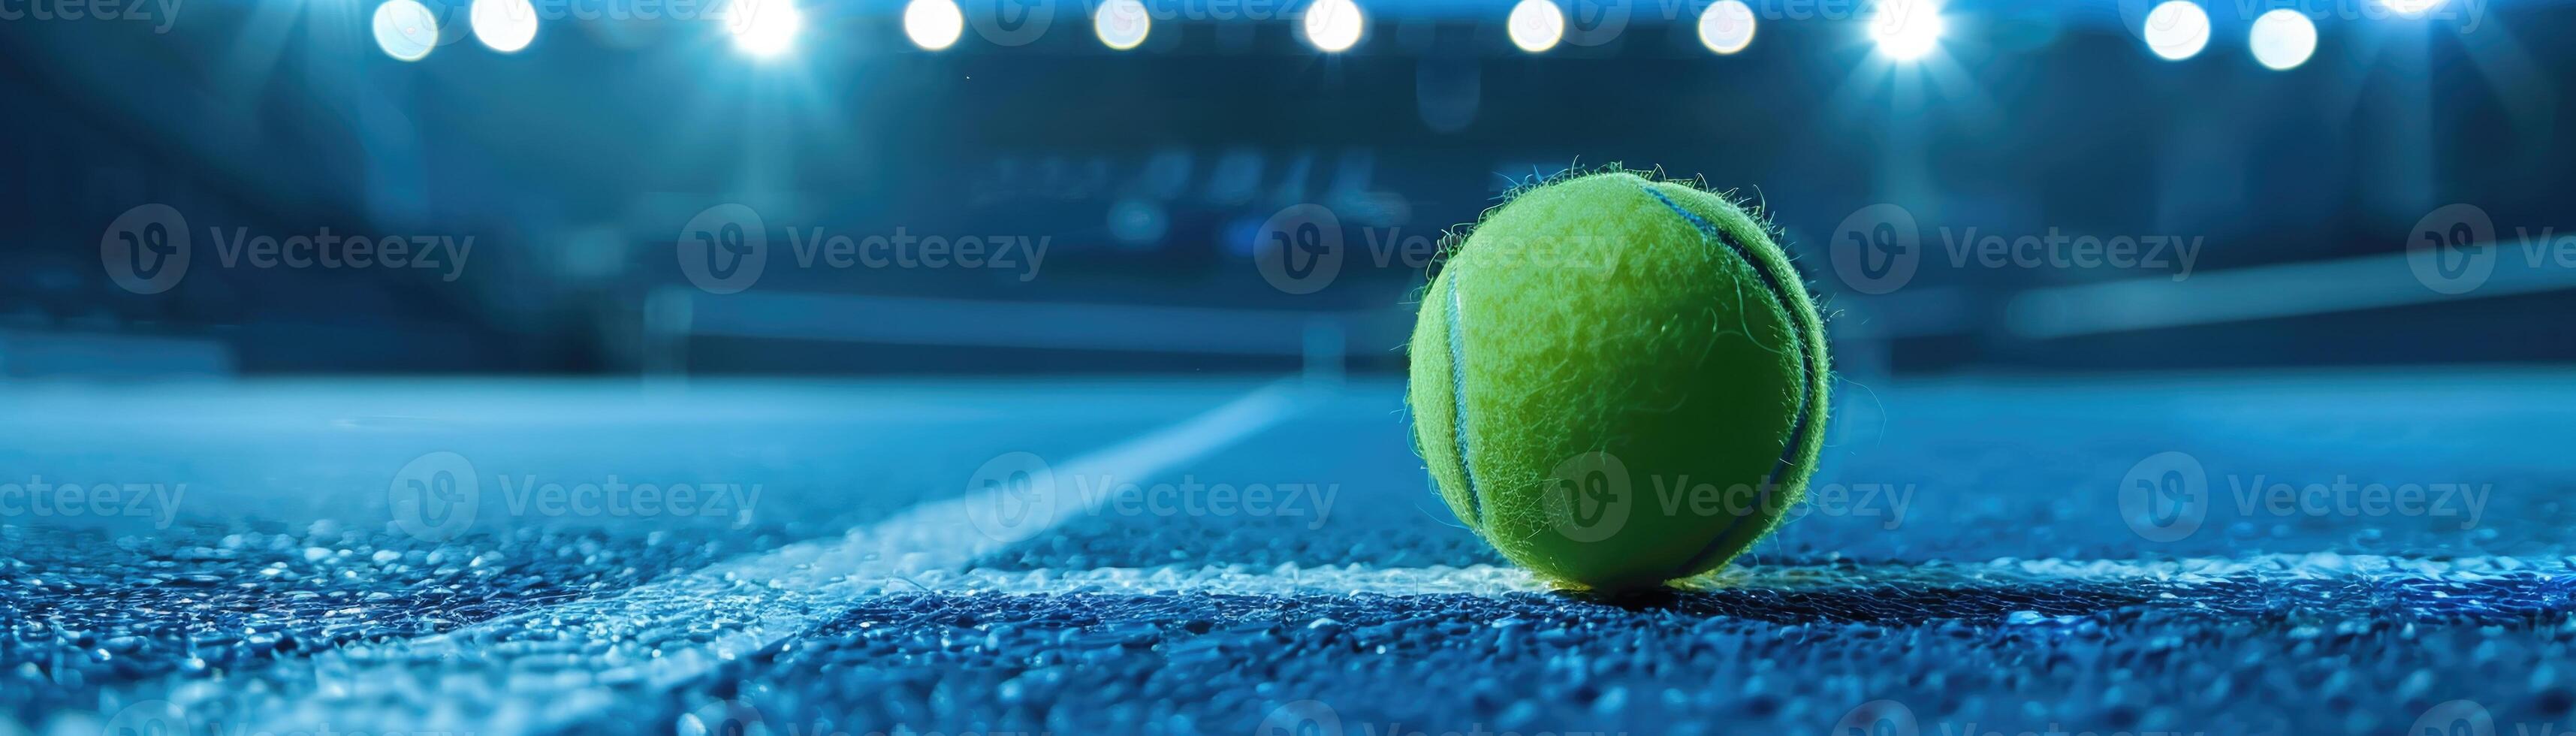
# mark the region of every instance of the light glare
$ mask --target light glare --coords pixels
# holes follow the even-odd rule
[[[1355,46],[1363,32],[1365,20],[1361,10],[1354,0],[1315,0],[1306,10],[1302,23],[1303,30],[1310,43],[1320,50],[1327,52],[1341,52]]]
[[[964,27],[963,14],[953,0],[912,0],[906,6],[903,18],[905,32],[913,43],[924,50],[937,51],[949,48],[961,37]]]
[[[2259,63],[2272,70],[2288,70],[2299,66],[2309,59],[2317,47],[2318,33],[2313,21],[2305,15],[2293,10],[2284,8],[2270,11],[2258,17],[2250,32],[2249,45],[2252,53]]]
[[[1926,0],[1881,0],[1871,22],[1870,35],[1877,44],[1879,53],[1892,59],[1905,60],[1920,59],[1936,49],[1944,28],[1937,4]]]
[[[746,53],[758,57],[775,57],[791,49],[802,24],[802,13],[791,0],[735,0],[733,13],[727,20],[729,29],[733,34],[736,47]]]
[[[435,15],[416,0],[388,0],[377,8],[372,17],[373,35],[381,50],[389,56],[402,61],[416,61],[428,55],[436,46],[439,32]]]
[[[2378,0],[2379,5],[2399,15],[2409,17],[2419,17],[2443,5],[2447,0]]]
[[[1698,22],[1698,36],[1703,45],[1715,53],[1723,55],[1736,53],[1749,46],[1755,36],[1756,22],[1752,9],[1741,0],[1719,0],[1704,11]]]
[[[1094,31],[1104,45],[1115,50],[1130,50],[1142,44],[1150,33],[1151,19],[1147,9],[1141,0],[1105,0],[1094,15]]]
[[[529,46],[537,32],[539,23],[535,9],[530,0],[473,0],[469,10],[469,24],[476,37],[489,48],[504,53],[516,52]]]
[[[2207,45],[2211,35],[2210,21],[2205,11],[2199,5],[2188,0],[2169,0],[2151,9],[2144,22],[2143,35],[2154,54],[2168,60],[2184,60],[2196,55]]]
[[[1526,52],[1539,53],[1553,48],[1562,38],[1565,28],[1565,16],[1551,0],[1521,0],[1510,12],[1506,22],[1508,35],[1515,46]]]

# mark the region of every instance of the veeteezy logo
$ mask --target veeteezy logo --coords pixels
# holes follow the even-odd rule
[[[323,226],[315,232],[280,235],[252,231],[248,226],[215,226],[204,229],[219,268],[286,269],[422,269],[431,271],[444,283],[460,278],[474,245],[474,236],[416,234],[350,235]],[[165,204],[145,204],[130,209],[108,225],[99,242],[102,264],[110,278],[122,288],[135,294],[156,294],[177,286],[194,262],[190,224],[181,212]]]
[[[2439,207],[2421,218],[2408,235],[2406,256],[2409,268],[2419,283],[2432,291],[2447,295],[2463,295],[2486,286],[2502,266],[2515,273],[2545,270],[2576,272],[2576,232],[2564,232],[2554,225],[2515,224],[2511,229],[2512,245],[2500,240],[2501,229],[2484,209],[2464,202]]]
[[[1642,484],[1617,455],[1604,451],[1591,451],[1570,457],[1553,468],[1540,492],[1541,506],[1556,531],[1572,541],[1590,543],[1611,539],[1636,513],[1659,514],[1664,518],[1803,518],[1810,515],[1871,519],[1886,530],[1902,526],[1917,486],[1905,483],[1822,483],[1793,494],[1772,481],[1717,483],[1687,475],[1645,474]]]
[[[1037,454],[1021,451],[999,455],[980,466],[968,479],[966,514],[974,527],[996,541],[1013,542],[1028,539],[1073,514],[1136,517],[1235,517],[1300,519],[1307,530],[1320,529],[1327,521],[1340,491],[1339,483],[1288,482],[1207,482],[1192,474],[1180,474],[1178,482],[1144,483],[1104,473],[1059,472]]]
[[[2125,522],[2142,538],[2155,542],[2171,542],[2190,537],[2207,522],[2213,508],[2231,507],[2238,518],[2401,518],[2456,519],[2457,529],[2468,530],[2480,525],[2494,485],[2458,479],[2409,480],[2397,479],[2359,479],[2340,473],[2327,477],[2229,473],[2223,477],[2224,495],[2219,495],[2208,470],[2197,457],[2177,450],[2153,454],[2131,466],[2117,490],[2117,504]]]
[[[748,527],[762,496],[763,485],[719,482],[638,482],[614,473],[599,477],[558,478],[525,473],[492,475],[492,486],[501,492],[499,512],[513,518],[539,517],[717,519],[736,529]],[[455,538],[469,528],[485,510],[484,483],[474,464],[460,453],[441,451],[416,457],[397,472],[388,488],[388,500],[396,525],[405,532],[426,541],[439,542]]]
[[[852,234],[832,231],[822,226],[784,227],[793,268],[935,270],[954,269],[1016,271],[1021,283],[1037,278],[1053,236],[1016,234],[922,234],[900,225],[887,232]],[[711,294],[734,294],[753,287],[769,265],[770,228],[761,214],[745,204],[725,203],[704,209],[684,225],[676,240],[676,255],[683,274],[693,285]]]
[[[154,529],[166,529],[170,526],[187,491],[186,483],[53,482],[39,475],[20,482],[0,483],[0,520],[13,519],[136,518],[150,520]]]
[[[2187,279],[2193,271],[2205,243],[2205,236],[2170,233],[2114,234],[2070,233],[2052,225],[2036,232],[1998,232],[1974,226],[1961,228],[1935,227],[1940,253],[1952,269],[2113,270],[2167,273],[2174,282]],[[1910,209],[1893,203],[1878,203],[1856,210],[1838,225],[1827,245],[1828,260],[1845,287],[1870,296],[1888,294],[1909,285],[1925,261],[1923,225]]]
[[[175,24],[180,10],[181,0],[0,0],[0,22],[151,22],[153,34],[166,34]]]

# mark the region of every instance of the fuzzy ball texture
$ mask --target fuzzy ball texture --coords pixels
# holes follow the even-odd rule
[[[1791,263],[1758,220],[1722,196],[1682,184],[1615,171],[1571,177],[1528,189],[1489,213],[1457,247],[1425,294],[1410,348],[1410,400],[1419,450],[1451,510],[1508,558],[1546,577],[1606,591],[1651,586],[1716,570],[1765,535],[1800,498],[1816,461],[1825,423],[1829,375],[1820,317]]]

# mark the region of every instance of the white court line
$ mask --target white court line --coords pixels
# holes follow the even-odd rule
[[[1983,562],[1939,562],[1845,566],[1750,565],[1729,567],[1691,587],[1810,590],[1916,584],[2033,584],[2149,582],[2182,585],[2244,580],[2425,579],[2471,581],[2529,573],[2576,574],[2568,559],[2549,558],[2479,557],[2436,559],[2316,553],[2263,555],[2246,558],[2189,558],[2166,560],[2040,560],[2009,558]],[[911,578],[916,593],[959,594],[1049,595],[1081,593],[1132,595],[1189,594],[1275,595],[1405,595],[1538,593],[1554,587],[1520,569],[1487,565],[1385,569],[1351,565],[1309,567],[1285,564],[1264,570],[1241,565],[1013,571],[984,569],[939,571]]]
[[[233,683],[198,681],[175,688],[171,698],[197,716],[202,709],[237,714],[254,725],[250,733],[399,732],[517,733],[546,730],[606,711],[622,699],[657,694],[820,625],[878,591],[917,589],[904,578],[960,568],[1011,543],[977,529],[969,513],[1005,501],[996,489],[922,505],[839,538],[793,544],[639,587],[613,597],[550,606],[423,638],[336,650],[311,659],[315,693],[239,693]],[[1280,383],[1252,392],[1198,416],[1071,461],[1054,471],[1064,476],[1145,478],[1227,446],[1294,415],[1301,400],[1292,384]],[[1081,498],[1066,484],[1052,484],[1058,496],[1041,505],[1050,516],[1011,536],[1021,539],[1094,510],[1106,497]]]

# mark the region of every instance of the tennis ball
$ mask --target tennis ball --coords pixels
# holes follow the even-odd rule
[[[1607,591],[1650,586],[1720,568],[1769,531],[1800,498],[1818,456],[1830,383],[1821,320],[1797,273],[1757,220],[1726,198],[1683,184],[1614,171],[1569,177],[1527,189],[1490,211],[1446,257],[1445,266],[1425,291],[1411,344],[1409,397],[1418,449],[1451,510],[1506,557],[1548,578]]]

